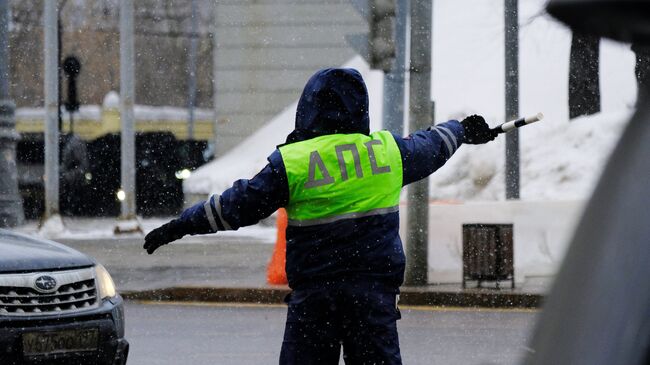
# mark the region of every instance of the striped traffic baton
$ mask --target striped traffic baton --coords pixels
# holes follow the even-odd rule
[[[541,120],[543,118],[543,114],[540,112],[533,116],[525,117],[520,118],[515,120],[504,123],[490,130],[495,131],[498,133],[504,133]]]

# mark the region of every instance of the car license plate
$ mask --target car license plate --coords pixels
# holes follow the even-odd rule
[[[97,328],[79,330],[70,330],[47,332],[36,332],[23,334],[22,339],[24,356],[33,356],[54,354],[70,352],[95,351],[98,346],[99,332]]]

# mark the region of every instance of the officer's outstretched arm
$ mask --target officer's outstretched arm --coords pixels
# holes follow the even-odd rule
[[[455,120],[450,121],[433,126],[425,130],[417,131],[406,137],[396,137],[396,141],[402,157],[403,175],[403,185],[405,186],[428,176],[446,163],[446,162],[462,144],[464,139],[464,129],[461,123]]]
[[[168,222],[150,232],[145,237],[144,248],[150,255],[159,247],[179,239],[186,235],[205,234],[217,232],[219,229],[213,229],[208,219],[206,211],[212,203],[214,196],[212,196],[207,201],[201,202],[183,211],[179,217]]]
[[[251,179],[236,180],[232,187],[226,190],[221,194],[214,194],[208,200],[199,203],[187,209],[177,218],[151,231],[145,238],[144,248],[150,255],[159,247],[181,238],[186,235],[208,234],[226,230],[236,230],[240,227],[254,224],[267,217],[288,203],[288,185],[286,179],[286,175],[280,154],[277,150],[268,158],[269,164]]]
[[[433,126],[425,130],[418,131],[404,138],[395,137],[402,156],[403,174],[403,186],[411,183],[427,177],[445,164],[463,143],[478,144],[487,142],[496,138],[496,133],[490,130],[482,117],[473,115],[460,122],[453,120]]]

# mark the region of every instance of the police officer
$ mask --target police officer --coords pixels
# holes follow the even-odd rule
[[[427,176],[443,165],[463,143],[482,144],[497,137],[480,116],[471,116],[460,122],[451,120],[403,138],[384,131],[369,133],[368,91],[359,72],[353,69],[325,69],[316,73],[307,83],[298,104],[294,131],[268,158],[268,164],[251,180],[238,180],[226,191],[186,210],[179,217],[150,232],[145,238],[144,248],[151,254],[159,247],[187,235],[212,233],[254,224],[284,206],[288,214],[286,272],[292,292],[286,299],[288,311],[280,359],[281,364],[338,364],[342,344],[345,364],[401,364],[396,322],[400,317],[396,301],[405,271],[405,257],[398,233],[399,223],[398,209],[401,188]]]

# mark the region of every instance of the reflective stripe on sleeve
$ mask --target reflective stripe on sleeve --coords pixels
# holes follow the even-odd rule
[[[206,216],[213,231],[216,232],[218,231],[218,227],[216,223],[215,219],[210,202],[212,200],[213,196],[212,196],[206,200],[204,204],[204,208],[206,215]]]
[[[213,197],[214,199],[215,208],[220,222],[225,229],[226,230],[232,230],[231,226],[223,219],[222,213],[222,209],[220,201],[220,195],[215,194]]]
[[[449,139],[444,132],[443,132],[436,127],[434,130],[438,133],[443,140],[446,145],[448,149],[449,155],[453,154],[455,151]]]
[[[454,152],[458,149],[458,145],[457,140],[455,136],[450,129],[440,126],[437,128],[445,132],[447,132],[446,133],[453,143],[454,147]]]

